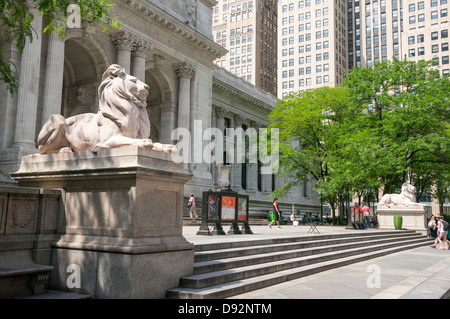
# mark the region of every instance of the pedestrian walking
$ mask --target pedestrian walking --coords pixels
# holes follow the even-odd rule
[[[196,212],[196,208],[195,199],[193,194],[190,194],[190,197],[188,203],[189,211],[191,220],[192,219],[198,219],[198,216]]]
[[[274,221],[276,221],[278,228],[281,228],[279,224],[280,216],[281,218],[281,213],[279,209],[278,200],[278,199],[276,196],[273,201],[273,213],[275,218],[272,220],[268,226],[269,226],[270,229]]]
[[[448,250],[449,245],[449,241],[447,237],[448,231],[448,222],[447,222],[439,215],[436,216],[437,225],[434,226],[437,231],[437,236],[433,245],[431,245],[432,248],[436,248],[437,244],[440,243],[440,248],[438,249]]]
[[[438,237],[437,237],[439,241],[440,247],[439,249],[448,250],[449,245],[448,244],[447,238],[448,230],[449,225],[447,221],[444,220],[442,216],[439,216],[438,223]]]

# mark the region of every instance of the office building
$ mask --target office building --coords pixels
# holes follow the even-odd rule
[[[277,4],[276,0],[219,0],[217,4],[213,9],[212,24],[212,30],[214,41],[229,51],[226,55],[220,58],[215,61],[218,66],[222,67],[235,75],[276,96],[277,92]]]
[[[347,27],[346,0],[281,0],[278,5],[279,13],[279,33],[278,40],[279,44],[278,55],[279,66],[278,97],[282,98],[288,94],[325,85],[335,85],[340,83],[348,69],[347,56]]]
[[[288,94],[325,85],[331,86],[338,85],[352,67],[367,67],[377,62],[389,60],[393,58],[417,61],[422,60],[432,60],[442,75],[449,74],[448,33],[449,26],[448,17],[448,0],[421,0],[417,1],[355,0],[281,0],[278,5],[279,19],[279,48],[278,97],[282,98]]]

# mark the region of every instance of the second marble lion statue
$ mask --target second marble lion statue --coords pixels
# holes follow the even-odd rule
[[[98,90],[99,98],[99,108],[97,113],[86,113],[67,118],[56,114],[52,115],[42,128],[38,136],[38,149],[40,154],[48,154],[52,153],[90,150],[94,152],[103,149],[131,146],[146,147],[165,152],[177,152],[174,145],[155,143],[148,139],[150,132],[150,122],[148,117],[146,100],[149,92],[149,87],[137,78],[130,75],[119,65],[113,63],[104,73]]]

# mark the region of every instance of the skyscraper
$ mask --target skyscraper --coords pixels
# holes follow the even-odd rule
[[[326,0],[280,0],[278,4],[279,20],[279,48],[278,97],[281,98],[290,93],[326,85],[331,86],[338,85],[352,67],[367,67],[379,61],[391,60],[392,58],[414,60],[432,60],[442,75],[449,74],[449,57],[448,34],[449,25],[448,14],[449,7],[448,0]]]
[[[346,0],[280,0],[279,5],[279,29],[278,40],[279,44],[278,55],[279,66],[278,95],[279,99],[291,93],[325,85],[335,85],[341,83],[348,68],[347,59],[347,27]]]
[[[439,69],[441,75],[448,75],[450,66],[449,63],[449,20],[448,15],[449,7],[448,0],[412,0],[404,2],[403,9],[403,33],[401,41],[402,54],[401,58],[404,58],[415,61],[422,60],[433,60],[433,64]]]
[[[276,96],[277,92],[277,6],[276,0],[219,0],[217,4],[213,9],[213,22],[212,26],[214,41],[221,45],[229,51],[226,55],[216,60],[216,64],[224,68],[239,77]]]

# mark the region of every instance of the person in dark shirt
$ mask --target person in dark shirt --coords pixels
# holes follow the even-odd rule
[[[269,226],[270,229],[272,225],[275,220],[277,223],[278,228],[281,228],[279,224],[280,216],[281,218],[281,213],[279,209],[278,203],[278,199],[276,196],[273,201],[273,213],[275,217],[268,226]]]

